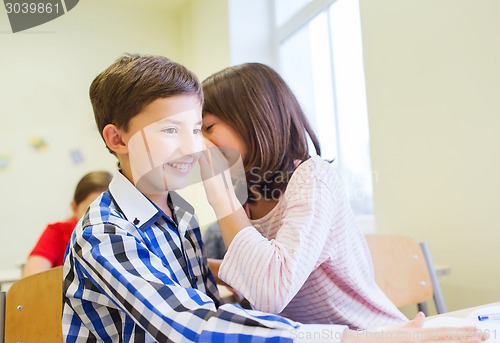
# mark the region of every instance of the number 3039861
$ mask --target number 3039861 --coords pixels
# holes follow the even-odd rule
[[[60,7],[58,3],[54,4],[50,3],[5,3],[5,7],[8,14],[14,13],[15,14],[29,14],[27,13],[33,14],[37,13],[40,14],[44,14],[59,13]]]

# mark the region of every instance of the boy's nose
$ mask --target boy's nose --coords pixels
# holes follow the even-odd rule
[[[202,149],[202,140],[200,136],[193,135],[189,134],[185,135],[184,135],[179,148],[182,153],[187,155],[191,155],[201,151]]]

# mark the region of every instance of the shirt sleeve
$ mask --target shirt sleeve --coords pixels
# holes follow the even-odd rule
[[[141,240],[113,225],[107,224],[100,224],[85,228],[77,238],[73,248],[75,263],[89,281],[105,296],[93,296],[94,303],[121,310],[149,335],[157,341],[192,342],[231,342],[246,339],[250,336],[265,339],[272,338],[277,342],[300,341],[302,332],[309,327],[282,317],[256,311],[245,310],[238,306],[227,304],[217,308],[211,298],[194,288],[183,287],[166,265]],[[109,337],[117,330],[115,322],[106,320],[107,316],[101,317],[98,312],[90,311],[86,326],[93,326],[93,332],[102,333],[102,337]],[[343,331],[345,326],[329,326],[330,330]]]
[[[315,268],[319,265],[322,251],[330,232],[330,228],[335,210],[332,192],[323,182],[309,173],[302,173],[298,182],[290,184],[281,201],[285,201],[285,209],[281,219],[281,225],[275,239],[270,240],[264,237],[253,227],[248,227],[239,232],[232,241],[219,270],[219,277],[228,284],[242,293],[257,310],[275,313],[280,313],[297,293]]]
[[[31,252],[29,256],[41,256],[45,258],[51,262],[52,266],[56,265],[56,261],[61,259],[61,257],[64,253],[64,251],[61,253],[58,248],[60,245],[60,233],[56,224],[49,224],[44,230],[38,240],[36,244]]]

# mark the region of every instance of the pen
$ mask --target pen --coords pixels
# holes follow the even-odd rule
[[[478,317],[477,317],[479,321],[494,320],[500,320],[500,313],[494,313],[492,314],[478,315]]]

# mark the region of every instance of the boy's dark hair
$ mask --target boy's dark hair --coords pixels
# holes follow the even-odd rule
[[[185,67],[163,56],[158,56],[134,54],[125,54],[97,76],[93,81],[89,90],[90,99],[92,104],[96,123],[101,136],[106,125],[112,124],[123,130],[127,131],[130,120],[146,106],[156,99],[188,94],[197,96],[201,105],[203,101],[203,94],[201,85],[197,77]]]
[[[94,171],[88,173],[81,178],[76,187],[73,199],[76,205],[78,205],[82,202],[91,194],[97,192],[102,192],[108,189],[109,184],[112,178],[112,174],[106,171]]]
[[[294,94],[278,73],[268,66],[258,63],[249,63],[227,68],[211,76],[203,81],[203,90],[205,99],[203,107],[203,113],[210,113],[218,117],[234,129],[240,134],[248,149],[244,162],[247,181],[250,188],[249,197],[256,191],[268,199],[276,198],[273,191],[277,188],[279,195],[285,190],[290,176],[294,169],[296,160],[303,161],[309,158],[307,135],[311,139],[317,154],[321,154],[319,142]]]

